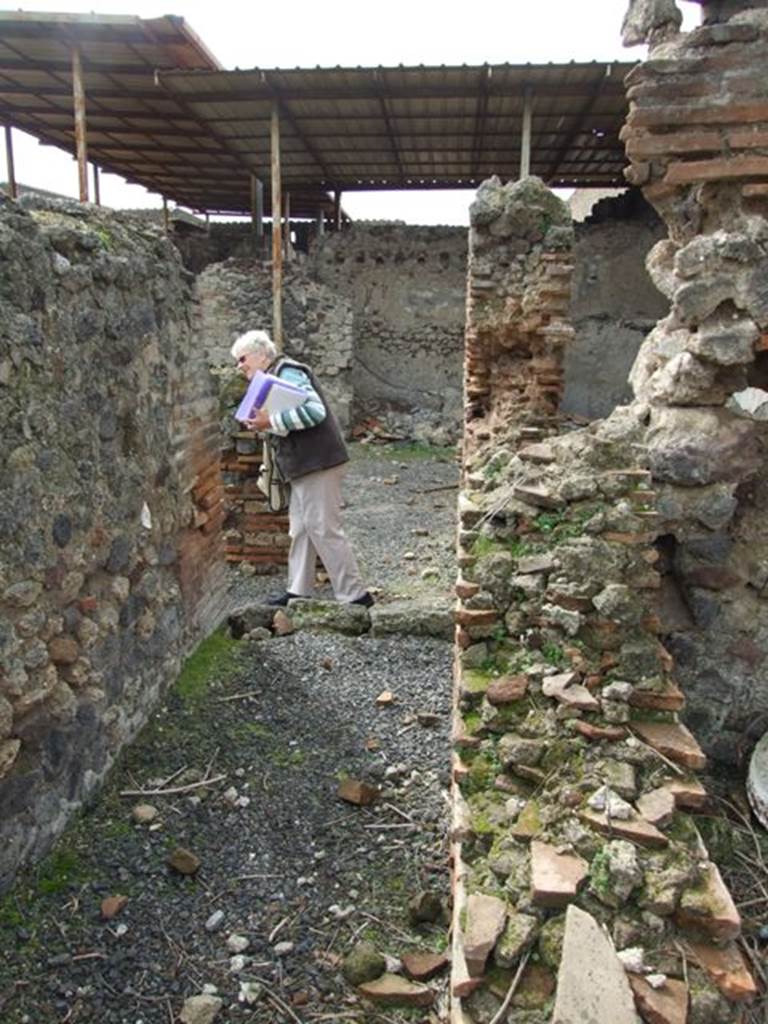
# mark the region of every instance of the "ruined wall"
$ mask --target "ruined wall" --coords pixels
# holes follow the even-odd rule
[[[600,201],[585,222],[575,225],[574,269],[570,316],[575,332],[574,341],[566,348],[564,365],[565,385],[561,408],[567,413],[594,419],[606,416],[618,405],[629,401],[632,396],[628,376],[641,342],[657,320],[668,312],[668,302],[654,286],[645,268],[645,259],[652,246],[667,233],[660,219],[643,199],[639,190],[631,190],[621,196]]]
[[[347,430],[351,421],[354,329],[352,308],[343,296],[314,279],[303,258],[289,262],[284,268],[283,297],[284,352],[293,358],[309,363],[321,381],[342,427]],[[213,367],[231,367],[230,349],[235,338],[246,330],[264,329],[272,334],[272,275],[271,264],[249,258],[234,257],[210,266],[197,277],[196,290],[200,311],[196,329],[196,343],[204,348]]]
[[[768,548],[764,527],[766,500],[766,353],[768,346],[768,107],[765,92],[765,69],[768,56],[768,11],[745,1],[705,10],[712,23],[681,36],[650,24],[627,41],[653,40],[650,59],[633,70],[627,80],[630,111],[623,134],[631,164],[628,173],[666,222],[670,238],[655,245],[647,264],[654,281],[672,308],[644,342],[631,378],[649,424],[650,465],[659,497],[661,550],[664,558],[662,621],[688,700],[686,715],[715,756],[737,763],[752,733],[768,726],[768,687],[764,670],[768,651]]]
[[[271,514],[256,483],[261,461],[261,440],[241,430],[233,416],[246,385],[233,366],[229,350],[237,335],[254,328],[272,330],[272,264],[248,257],[233,257],[208,267],[197,277],[195,290],[199,314],[195,322],[194,346],[205,355],[220,385],[219,416],[222,454],[221,467],[225,490],[224,552],[227,561],[235,563],[247,562],[260,571],[273,571],[287,561],[287,516]],[[318,376],[344,432],[350,431],[352,408],[353,313],[348,301],[311,277],[303,257],[285,264],[283,303],[284,353],[309,364]]]
[[[455,442],[460,432],[466,260],[466,232],[460,228],[415,227],[392,223],[364,223],[314,242],[308,259],[300,254],[286,266],[285,318],[287,350],[311,361],[330,388],[331,396],[345,426],[373,419],[387,432],[440,444]],[[577,333],[566,354],[563,410],[589,418],[605,414],[630,395],[627,376],[643,336],[669,307],[645,273],[644,261],[650,246],[663,234],[652,208],[630,195],[600,205],[600,213],[578,229],[571,317]],[[243,225],[211,225],[210,237],[197,233],[175,238],[188,265],[200,270],[199,293],[205,314],[201,325],[202,339],[215,365],[226,365],[231,339],[247,327],[271,325],[271,276],[268,264],[251,259],[251,236]]]
[[[191,287],[174,248],[160,231],[132,219],[69,202],[0,200],[0,520],[0,887],[6,885],[18,864],[39,856],[104,775],[117,753],[143,724],[164,687],[176,677],[184,652],[223,615],[223,571],[219,531],[222,509],[215,400],[204,362],[191,345]]]
[[[419,227],[383,223],[355,225],[341,233],[326,236],[311,250],[311,272],[337,295],[344,295],[354,311],[354,346],[353,381],[355,420],[375,417],[391,432],[441,445],[455,441],[459,432],[461,400],[461,370],[466,264],[466,232],[463,228]]]
[[[663,563],[654,544],[659,523],[647,449],[647,406],[636,402],[588,428],[559,434],[558,400],[564,354],[571,331],[567,320],[573,237],[563,206],[536,178],[507,185],[485,182],[473,206],[468,290],[464,470],[459,510],[454,742],[452,1024],[487,1024],[501,1020],[695,1021],[699,1024],[736,1024],[756,988],[737,945],[741,918],[688,812],[703,808],[707,795],[692,773],[706,764],[702,749],[677,717],[684,703],[656,607]]]

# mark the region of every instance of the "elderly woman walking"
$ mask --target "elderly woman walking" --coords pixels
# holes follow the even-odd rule
[[[288,587],[286,592],[267,600],[270,605],[283,606],[291,599],[311,596],[314,588],[316,559],[319,555],[330,580],[337,601],[370,607],[375,601],[362,582],[354,555],[343,530],[341,520],[342,480],[349,457],[339,426],[312,371],[305,365],[279,355],[266,331],[252,330],[238,337],[230,350],[239,370],[249,381],[258,370],[269,372],[306,392],[306,398],[296,408],[270,413],[261,408],[245,425],[248,429],[270,434],[276,461],[282,475],[290,483],[289,532],[291,541],[288,565]]]

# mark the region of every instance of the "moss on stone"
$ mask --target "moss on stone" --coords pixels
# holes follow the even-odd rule
[[[462,790],[468,795],[481,792],[492,787],[494,780],[501,770],[501,765],[494,751],[481,751],[476,753],[469,764],[469,773],[462,784]]]
[[[542,926],[538,941],[538,953],[543,963],[552,970],[557,970],[561,961],[565,927],[565,914],[548,919]]]
[[[461,684],[462,694],[470,696],[483,695],[495,677],[486,667],[480,668],[472,668],[464,670],[461,677]]]
[[[607,905],[612,906],[617,902],[612,889],[611,876],[609,862],[609,854],[606,846],[602,846],[592,860],[589,873],[591,889],[600,900]]]

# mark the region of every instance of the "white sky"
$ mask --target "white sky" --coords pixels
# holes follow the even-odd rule
[[[64,11],[76,13],[131,14],[146,18],[170,14],[181,15],[225,68],[461,64],[631,60],[644,58],[644,48],[623,49],[619,28],[629,0],[484,0],[476,5],[455,0],[393,0],[375,5],[359,0],[274,0],[270,3],[236,0],[104,0],[100,3],[69,1],[57,8],[48,0],[27,0],[21,9],[28,11]],[[465,224],[472,191],[437,192],[344,193],[343,206],[353,218],[401,219],[411,223]],[[17,182],[77,196],[77,169],[72,157],[52,147],[41,147],[36,140],[14,129],[13,140]],[[118,207],[161,206],[160,197],[110,174],[101,174],[101,202]],[[688,29],[699,23],[700,4],[686,0],[680,4]],[[4,159],[0,179],[6,177]]]

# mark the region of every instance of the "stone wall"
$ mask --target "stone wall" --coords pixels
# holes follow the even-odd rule
[[[466,231],[458,227],[411,227],[389,223],[363,223],[343,232],[325,236],[311,251],[311,273],[339,296],[344,296],[354,312],[354,360],[353,365],[354,421],[374,417],[392,433],[443,445],[455,441],[459,433],[466,262]]]
[[[742,1019],[742,1003],[757,991],[737,944],[742,922],[689,812],[702,809],[707,795],[693,774],[707,759],[677,715],[684,703],[656,607],[664,564],[655,546],[659,522],[649,466],[647,406],[635,402],[585,429],[559,433],[558,400],[569,327],[567,320],[573,234],[564,206],[535,178],[504,186],[486,181],[472,207],[465,383],[464,472],[459,510],[454,743],[452,1024],[489,1024],[498,1020],[647,1022],[695,1020],[699,1024],[735,1024]]]
[[[351,422],[353,394],[352,372],[354,336],[353,313],[350,304],[342,295],[314,279],[303,257],[284,266],[283,299],[284,352],[293,358],[309,363],[318,376],[343,428],[348,429]],[[213,368],[231,368],[230,348],[236,337],[247,330],[264,329],[272,334],[272,264],[246,257],[232,257],[221,263],[209,265],[197,278],[196,291],[200,312],[196,328],[196,345],[203,348]]]
[[[300,253],[286,268],[285,324],[288,350],[311,360],[330,387],[342,420],[352,426],[374,418],[385,431],[429,442],[452,443],[460,433],[467,232],[460,228],[429,228],[390,223],[363,223],[315,241],[308,260]],[[605,414],[631,396],[627,377],[643,336],[668,307],[643,268],[647,251],[664,234],[659,219],[636,191],[600,204],[588,222],[578,227],[571,318],[577,333],[566,354],[563,410],[590,419]],[[255,262],[251,256],[252,238],[244,225],[211,225],[211,234],[174,235],[188,265],[200,270],[199,291],[206,310],[203,340],[216,364],[225,364],[232,338],[247,326],[271,326],[271,276],[268,263]]]
[[[689,697],[687,716],[713,755],[736,764],[754,736],[768,726],[768,686],[764,669],[768,650],[768,544],[765,537],[768,310],[768,105],[765,94],[765,69],[768,56],[768,12],[763,5],[742,1],[706,9],[710,23],[683,36],[646,20],[635,34],[628,24],[628,41],[652,40],[650,57],[627,76],[630,111],[623,134],[631,164],[627,172],[664,219],[670,236],[653,248],[647,263],[652,277],[672,309],[644,341],[631,380],[649,424],[650,465],[659,494],[660,546],[664,565],[662,616],[667,646],[675,655],[680,679]]]
[[[0,886],[5,887],[20,864],[42,855],[71,814],[97,786],[122,746],[137,733],[166,685],[176,677],[184,654],[223,615],[222,502],[215,395],[204,361],[192,345],[190,280],[164,233],[139,221],[69,202],[0,200],[0,421],[3,439],[0,465]]]
[[[654,286],[645,268],[645,259],[652,246],[665,235],[663,223],[636,188],[618,197],[600,200],[584,223],[575,225],[574,271],[570,318],[575,331],[574,341],[566,349],[564,366],[565,382],[562,411],[591,419],[607,416],[617,405],[630,401],[632,394],[627,378],[642,340],[658,319],[668,313],[669,303]]]

